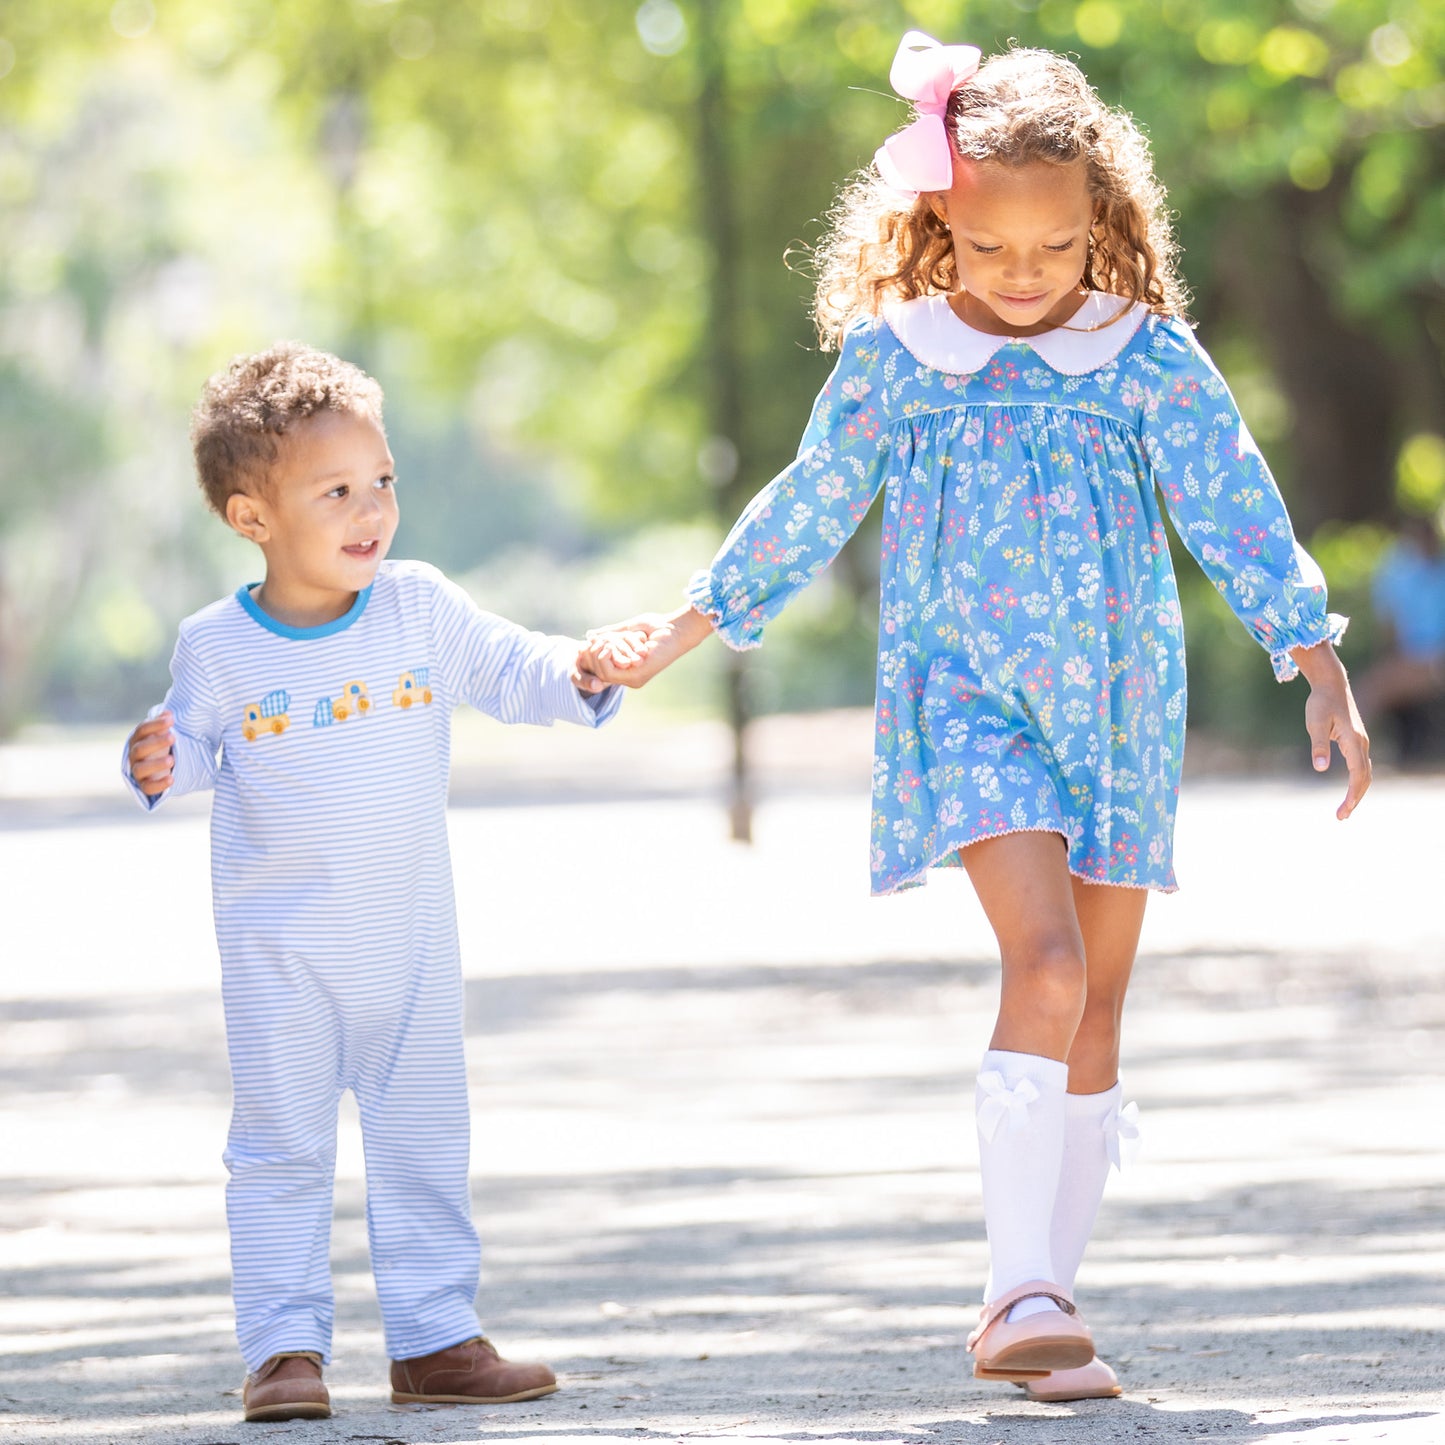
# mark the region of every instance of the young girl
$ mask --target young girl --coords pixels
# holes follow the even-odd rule
[[[1003,965],[999,1017],[977,1081],[976,1113],[991,1274],[971,1348],[978,1378],[1021,1381],[1037,1399],[1072,1399],[1120,1393],[1072,1301],[1073,1284],[1121,1137],[1136,1132],[1117,1080],[1121,1012],[1150,889],[1173,892],[1172,835],[1184,740],[1185,680],[1180,608],[1158,496],[1184,542],[1285,679],[1303,671],[1312,688],[1305,712],[1315,769],[1327,769],[1332,740],[1349,766],[1346,819],[1369,784],[1368,742],[1334,646],[1346,623],[1327,612],[1323,576],[1296,541],[1275,484],[1220,377],[1184,322],[1173,240],[1146,144],[1128,115],[1107,109],[1072,62],[1045,51],[1014,49],[979,66],[979,51],[910,32],[899,47],[890,80],[918,113],[843,193],[822,251],[815,313],[824,342],[842,350],[792,464],[753,500],[681,610],[621,624],[648,634],[644,660],[603,665],[606,679],[639,685],[715,630],[733,648],[758,646],[765,624],[837,554],[881,490],[884,510],[871,863],[875,893],[922,884],[930,867],[963,865],[997,936]]]

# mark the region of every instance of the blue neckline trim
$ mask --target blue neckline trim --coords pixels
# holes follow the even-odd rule
[[[345,630],[361,616],[367,604],[374,584],[370,584],[357,593],[354,603],[346,613],[332,621],[311,627],[296,627],[277,620],[262,610],[251,595],[250,588],[259,584],[252,583],[241,586],[236,593],[237,600],[246,612],[263,628],[283,638],[302,641],[319,639]]]

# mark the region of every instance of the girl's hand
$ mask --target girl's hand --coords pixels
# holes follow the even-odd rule
[[[612,675],[617,669],[630,667],[641,661],[648,644],[646,634],[636,629],[626,631],[606,629],[589,630],[587,642],[580,644],[572,675],[572,682],[583,694],[592,695],[599,693],[616,680]]]
[[[1310,648],[1293,649],[1291,656],[1309,682],[1311,689],[1305,712],[1306,727],[1310,737],[1313,765],[1316,771],[1325,772],[1330,764],[1330,746],[1332,742],[1338,747],[1348,769],[1349,779],[1346,796],[1335,815],[1342,821],[1350,816],[1370,785],[1372,774],[1368,737],[1350,689],[1345,671],[1332,645],[1322,643]]]
[[[595,654],[589,652],[589,668],[605,681],[636,688],[640,687],[712,633],[712,625],[705,616],[689,605],[671,614],[646,613],[588,633],[589,647],[596,647]],[[625,641],[618,646],[619,636]]]
[[[163,711],[154,718],[138,726],[129,739],[127,756],[130,775],[142,793],[149,797],[157,797],[172,785],[174,768],[174,738],[171,730],[174,719],[170,711]]]

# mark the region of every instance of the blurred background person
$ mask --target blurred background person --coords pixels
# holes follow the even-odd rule
[[[1400,762],[1415,763],[1430,756],[1440,747],[1438,703],[1445,697],[1445,550],[1437,520],[1433,516],[1407,515],[1398,524],[1396,539],[1383,556],[1373,580],[1373,600],[1380,643],[1380,656],[1358,681],[1361,710],[1371,720],[1389,720],[1394,729]]]

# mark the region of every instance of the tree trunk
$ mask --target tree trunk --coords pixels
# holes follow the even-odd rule
[[[1394,460],[1402,429],[1399,360],[1340,316],[1308,257],[1310,234],[1329,225],[1339,203],[1332,191],[1308,192],[1292,188],[1262,196],[1254,204],[1237,206],[1222,229],[1217,278],[1220,300],[1236,321],[1256,335],[1294,418],[1290,441],[1294,462],[1289,502],[1297,532],[1305,538],[1326,520],[1360,521],[1388,516],[1392,505]]]
[[[727,526],[745,503],[750,453],[744,418],[741,334],[741,268],[735,195],[727,140],[729,120],[724,48],[717,32],[717,13],[723,0],[696,0],[694,29],[699,77],[697,144],[697,182],[702,234],[710,246],[707,332],[704,343],[710,432],[715,450],[736,460],[735,474],[716,489],[722,523]],[[745,658],[730,652],[727,670],[727,713],[733,740],[729,811],[731,836],[738,841],[751,842],[753,803],[747,741],[749,714]]]

